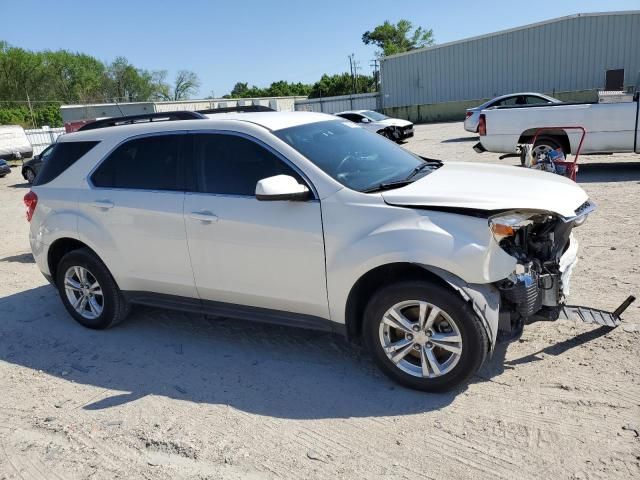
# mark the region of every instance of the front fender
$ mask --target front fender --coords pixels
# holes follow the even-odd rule
[[[516,260],[501,249],[491,236],[486,219],[449,213],[373,204],[369,213],[366,205],[357,205],[357,214],[349,217],[349,222],[335,222],[333,218],[333,206],[324,204],[322,209],[325,222],[325,236],[328,292],[332,320],[344,324],[347,298],[353,286],[366,273],[380,266],[395,263],[412,263],[452,274],[466,284],[486,285],[507,277],[515,269]],[[336,211],[335,215],[344,217],[345,211]],[[333,230],[340,228],[340,235],[333,235]],[[351,208],[343,203],[342,210]]]

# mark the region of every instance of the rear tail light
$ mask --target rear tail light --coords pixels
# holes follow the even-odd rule
[[[478,128],[478,132],[480,136],[485,136],[486,134],[486,122],[485,115],[481,113],[479,120]]]
[[[27,208],[26,215],[28,222],[30,222],[33,216],[33,214],[37,205],[38,198],[35,192],[29,191],[24,197],[23,201]]]
[[[466,112],[465,120],[466,119],[467,119],[473,115],[473,112],[470,111]]]

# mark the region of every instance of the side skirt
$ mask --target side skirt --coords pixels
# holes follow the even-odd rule
[[[122,291],[123,295],[128,302],[135,304],[208,315],[249,321],[335,333],[346,335],[345,326],[321,317],[291,312],[213,301],[141,291]]]

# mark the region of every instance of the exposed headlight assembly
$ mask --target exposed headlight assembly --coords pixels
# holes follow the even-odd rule
[[[489,218],[488,223],[494,238],[498,243],[505,238],[514,236],[519,229],[533,223],[533,218],[544,214],[538,211],[524,210],[515,210],[502,213]]]

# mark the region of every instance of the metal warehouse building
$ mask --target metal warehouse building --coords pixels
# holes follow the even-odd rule
[[[632,88],[638,80],[640,69],[640,11],[625,11],[574,15],[386,57],[381,60],[382,93],[382,106],[387,114],[417,121],[425,121],[461,119],[466,109],[496,96],[513,92],[532,91],[550,94],[563,100],[582,101],[597,101],[597,90],[606,89]]]

